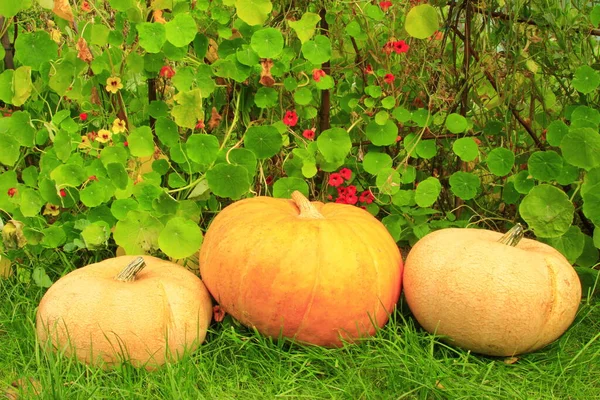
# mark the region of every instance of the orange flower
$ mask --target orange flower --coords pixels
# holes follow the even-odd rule
[[[87,13],[92,11],[92,10],[91,6],[89,2],[84,0],[81,5],[81,9],[82,11]]]
[[[118,77],[109,77],[106,82],[106,90],[111,93],[116,94],[119,90],[123,88],[123,84],[121,83],[121,79]]]
[[[118,118],[116,118],[113,122],[112,129],[113,133],[121,133],[127,131],[127,127],[126,126],[125,121]]]
[[[95,140],[101,143],[105,143],[111,140],[112,136],[112,132],[109,132],[111,131],[104,129],[102,129],[98,131],[98,134]]]

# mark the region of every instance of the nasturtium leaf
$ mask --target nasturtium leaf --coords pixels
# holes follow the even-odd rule
[[[464,137],[456,140],[453,145],[453,150],[456,155],[460,157],[462,161],[469,162],[474,160],[478,157],[479,153],[478,145],[472,138],[468,137]]]
[[[594,266],[598,262],[599,256],[599,251],[594,245],[593,238],[587,235],[583,235],[584,239],[584,244],[583,249],[581,255],[577,258],[575,262],[578,266],[583,267],[589,268]]]
[[[66,163],[71,154],[72,150],[72,142],[70,134],[64,130],[60,129],[55,136],[54,141],[54,148],[57,158]]]
[[[506,203],[507,204],[516,204],[519,199],[521,195],[520,194],[515,188],[514,182],[512,181],[508,181],[504,184],[502,192],[502,201]]]
[[[513,152],[505,148],[500,147],[492,150],[488,155],[486,159],[486,162],[491,173],[497,176],[504,176],[508,174],[511,170],[514,164],[515,156]]]
[[[52,281],[46,272],[44,267],[40,266],[36,266],[33,270],[31,276],[31,277],[37,286],[45,288],[49,288],[52,284]]]
[[[64,229],[59,226],[54,225],[49,227],[42,230],[43,237],[41,243],[43,247],[56,249],[63,245],[66,240],[66,234]]]
[[[431,115],[429,110],[424,108],[421,108],[416,110],[411,114],[411,118],[418,126],[422,128],[430,125],[433,119]]]
[[[202,105],[202,96],[201,89],[195,89],[185,92],[181,92],[173,97],[178,104],[173,107],[171,114],[174,118],[175,122],[178,126],[193,129],[198,121],[199,120],[204,120],[204,111]]]
[[[126,218],[117,222],[114,229],[113,237],[117,245],[121,246],[125,250],[126,254],[146,254],[158,248],[158,238],[163,228],[163,224],[155,217],[148,212],[144,211],[133,210],[128,213]]]
[[[429,207],[433,205],[437,200],[441,192],[442,186],[438,179],[434,177],[429,177],[419,183],[416,189],[415,194],[415,200],[416,204],[420,207]]]
[[[300,88],[294,92],[294,99],[297,104],[302,105],[306,105],[310,104],[313,100],[313,96],[311,91],[310,89],[306,87],[301,87],[303,88]]]
[[[88,178],[85,173],[85,172],[80,166],[73,164],[62,164],[53,170],[50,174],[50,178],[55,181],[56,185],[61,186],[67,186],[76,187],[82,184]]]
[[[32,70],[39,71],[43,63],[56,59],[58,56],[58,44],[52,40],[47,32],[43,30],[37,30],[33,32],[23,32],[18,35],[15,44],[15,56],[23,65],[31,67]]]
[[[302,16],[300,20],[294,21],[288,21],[289,26],[292,28],[300,40],[303,44],[312,38],[314,34],[316,29],[316,24],[322,19],[318,14],[310,12],[305,12]]]
[[[21,199],[20,210],[24,217],[31,217],[35,216],[39,214],[44,204],[44,201],[40,195],[36,190],[30,188],[26,188],[21,190]]]
[[[416,158],[418,158],[418,155],[416,153],[416,148],[420,140],[420,139],[419,135],[412,133],[410,133],[403,138],[403,144],[406,151],[409,156]]]
[[[547,127],[546,137],[549,144],[556,147],[560,146],[562,141],[563,137],[567,135],[569,130],[568,126],[561,120],[555,120],[550,123]]]
[[[400,187],[400,174],[396,169],[392,168],[382,168],[377,174],[376,181],[376,185],[379,190],[381,194],[389,195],[393,195],[399,191]]]
[[[148,107],[148,111],[149,115],[157,119],[161,117],[166,117],[168,114],[169,108],[167,104],[163,101],[159,101],[155,100],[151,101]]]
[[[386,120],[385,124],[381,125],[374,121],[369,122],[366,128],[365,132],[367,137],[374,145],[379,146],[387,146],[395,143],[398,133],[398,128],[396,124],[390,120]]]
[[[103,185],[98,182],[92,182],[87,184],[84,188],[80,190],[80,199],[83,204],[87,207],[96,207],[104,202],[106,192],[105,191],[106,185]],[[110,164],[113,165],[121,165],[119,164]]]
[[[13,1],[10,0],[6,1],[0,1],[0,15],[4,16],[4,17],[9,19],[16,15],[22,8],[25,4],[20,1]]]
[[[168,256],[174,259],[181,259],[195,254],[199,249],[202,243],[203,239],[202,233],[198,225],[194,222],[188,219],[181,217],[173,217],[168,221],[158,237],[158,243],[161,250]]]
[[[106,243],[110,237],[110,226],[106,222],[102,221],[97,221],[86,226],[81,233],[81,234],[87,249],[93,249]]]
[[[393,162],[391,156],[386,153],[381,153],[370,151],[364,156],[363,161],[363,167],[365,171],[372,175],[377,175],[379,171],[383,169],[392,167]]]
[[[262,159],[271,157],[279,152],[283,144],[283,140],[282,136],[274,126],[264,125],[260,126],[252,126],[246,131],[244,139],[244,147],[254,152],[257,158]]]
[[[415,194],[415,190],[400,190],[392,196],[392,203],[398,207],[411,206],[415,205],[414,196]]]
[[[244,45],[242,49],[238,49],[236,52],[236,57],[239,62],[244,65],[252,67],[259,64],[260,58],[252,48],[246,45]]]
[[[218,139],[214,135],[200,134],[195,134],[188,137],[186,144],[186,152],[190,160],[202,165],[208,166],[215,162],[220,147]]]
[[[533,178],[542,181],[549,181],[556,180],[562,171],[563,163],[562,157],[554,151],[537,151],[530,155],[528,162],[528,169]]]
[[[32,165],[22,170],[21,178],[25,184],[31,187],[37,187],[37,183],[39,175],[39,173],[37,167],[33,165]],[[0,194],[2,190],[2,189],[0,184]]]
[[[119,163],[124,165],[127,161],[128,155],[127,151],[123,147],[111,146],[110,147],[106,147],[101,151],[100,155],[100,159],[105,167],[111,163]]]
[[[403,216],[396,214],[391,214],[382,218],[381,222],[386,228],[390,234],[394,241],[399,241],[403,230],[403,227],[407,225],[407,221]]]
[[[168,118],[164,117],[157,117],[155,125],[155,131],[158,138],[163,144],[169,147],[173,146],[179,142],[179,136],[178,127],[176,123],[172,120]]]
[[[486,135],[498,135],[502,130],[504,126],[504,125],[501,121],[495,120],[491,120],[486,123],[486,124],[482,132]]]
[[[371,97],[376,98],[378,98],[382,96],[383,92],[382,88],[380,86],[374,85],[370,85],[365,88],[365,93]]]
[[[600,24],[600,5],[595,5],[590,13],[590,21],[595,28],[599,26]]]
[[[124,12],[134,7],[135,5],[135,0],[108,0],[112,8],[116,9],[115,10]]]
[[[159,197],[165,191],[156,184],[155,184],[146,180],[144,180],[134,185],[133,194],[140,206],[140,209],[149,211],[153,209],[153,201]]]
[[[331,89],[335,86],[335,82],[332,76],[328,75],[327,75],[323,77],[317,82],[315,82],[315,86],[320,90],[326,90]]]
[[[352,147],[352,143],[348,133],[343,128],[332,128],[324,131],[320,134],[317,140],[317,145],[319,150],[327,162],[339,162],[344,160]]]
[[[478,190],[481,186],[481,182],[479,177],[472,173],[460,171],[456,171],[450,176],[449,181],[451,188],[452,193],[457,196],[463,200],[469,200],[474,198],[477,194]]]
[[[418,39],[426,39],[435,33],[440,27],[438,18],[438,14],[435,8],[428,4],[424,4],[413,7],[406,16],[405,23],[405,29],[409,35]]]
[[[390,110],[395,107],[396,101],[396,99],[392,96],[388,96],[381,100],[381,106],[386,109],[389,110]]]
[[[106,25],[100,24],[93,24],[91,27],[90,44],[101,46],[105,46],[107,44],[108,38],[110,31]]]
[[[600,136],[596,130],[589,128],[570,128],[568,134],[563,137],[560,146],[564,158],[566,162],[572,165],[588,170],[600,165]]]
[[[32,90],[31,67],[25,66],[21,66],[14,71],[12,82],[13,95],[11,103],[15,106],[19,107],[24,104],[31,94]]]
[[[583,65],[578,68],[575,72],[572,82],[573,87],[579,92],[585,94],[590,93],[597,89],[600,84],[600,73],[599,73],[591,67],[587,65]]]
[[[155,151],[155,147],[151,128],[147,126],[142,126],[132,130],[128,138],[128,144],[131,154],[136,157],[147,157],[152,155]]]
[[[262,58],[277,58],[282,52],[284,45],[284,39],[280,30],[273,28],[262,28],[252,35],[250,44],[253,50]]]
[[[125,220],[129,211],[133,210],[137,210],[139,205],[135,199],[131,198],[126,198],[124,199],[117,199],[112,202],[111,207],[111,214],[118,220]]]
[[[206,173],[207,182],[210,188],[215,195],[221,197],[236,200],[240,198],[244,193],[248,192],[250,186],[250,182],[248,170],[243,166],[220,163],[216,165]]]
[[[35,130],[32,125],[29,112],[25,111],[16,111],[8,118],[0,119],[0,134],[7,134],[16,140],[19,145],[27,147],[34,147],[34,142]]]
[[[256,92],[254,97],[254,101],[256,105],[260,108],[271,108],[277,105],[277,101],[279,97],[277,92],[275,89],[267,87],[260,87]]]
[[[399,167],[398,166],[398,170],[401,174],[401,182],[404,184],[412,183],[416,180],[416,176],[417,172],[415,167],[411,165],[406,164]]]
[[[178,208],[178,201],[174,199],[171,195],[166,192],[162,192],[157,198],[153,199],[152,203],[152,207],[154,211],[153,215],[158,216],[174,216]]]
[[[14,70],[8,69],[0,73],[0,100],[8,104],[12,103],[13,91],[12,87],[13,83]],[[0,48],[1,49],[4,47],[0,46]]]
[[[221,161],[225,162],[225,155],[228,154],[230,163],[244,167],[248,173],[249,179],[252,179],[256,172],[257,163],[258,163],[256,156],[253,152],[247,149],[243,148],[234,148],[232,149],[223,151],[220,154]]]
[[[571,128],[582,127],[586,127],[597,128],[600,123],[600,112],[596,109],[586,106],[578,106],[571,114],[570,118],[571,122]]]
[[[380,6],[378,5],[367,3],[364,8],[364,13],[370,18],[376,21],[381,21],[385,18],[385,14],[382,10]]]
[[[566,257],[570,264],[574,264],[575,262],[581,255],[583,251],[585,243],[585,236],[577,226],[570,226],[566,232],[561,236],[548,239],[548,243]]]
[[[346,34],[357,39],[361,40],[366,38],[366,35],[361,26],[359,22],[354,19],[348,23],[345,27],[344,29]]]
[[[430,159],[434,157],[437,153],[437,145],[435,140],[421,140],[417,145],[416,149],[415,149],[418,156],[424,159]]]
[[[464,132],[468,128],[468,123],[465,117],[461,115],[456,113],[451,113],[447,118],[445,124],[446,128],[451,132],[456,134]]]
[[[107,172],[109,177],[111,181],[118,189],[125,190],[128,184],[128,175],[126,170],[123,164],[119,163],[109,163],[106,167]]]
[[[268,18],[269,14],[272,10],[272,4],[270,0],[235,0],[235,4],[237,15],[240,19],[249,25],[253,26],[256,25],[262,25]]]
[[[277,198],[291,198],[292,193],[295,191],[299,191],[303,194],[308,197],[309,195],[309,189],[308,185],[305,180],[300,178],[294,177],[285,177],[279,179],[274,183],[273,188],[273,196]]]
[[[411,119],[412,115],[410,111],[403,107],[396,107],[393,111],[392,115],[397,121],[401,123],[405,123],[409,121]]]
[[[528,170],[524,170],[514,175],[514,186],[517,191],[522,194],[527,194],[535,186],[535,182],[533,178],[530,174]]]
[[[196,36],[198,29],[192,16],[188,13],[179,13],[171,20],[165,24],[166,38],[170,43],[177,47],[181,47],[186,46],[192,42]]]
[[[328,37],[323,35],[316,35],[313,40],[306,41],[302,46],[301,50],[303,57],[313,64],[318,65],[326,62],[330,60],[332,54],[332,50],[331,43]]]
[[[583,201],[583,211],[587,218],[588,218],[596,225],[600,226],[600,167],[596,167],[588,171],[585,176],[581,189],[581,194]]]
[[[521,216],[538,237],[543,238],[555,238],[561,236],[567,232],[572,223],[574,212],[574,207],[565,192],[553,186],[546,184],[542,184],[533,188],[529,192],[523,199],[519,207],[519,212]]]

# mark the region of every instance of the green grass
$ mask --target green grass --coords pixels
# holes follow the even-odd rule
[[[21,392],[21,398],[73,399],[352,399],[600,399],[600,303],[583,301],[574,325],[562,338],[541,351],[521,357],[515,364],[506,364],[502,358],[483,357],[449,347],[419,328],[409,315],[398,312],[376,336],[359,344],[339,349],[326,349],[272,341],[238,325],[228,318],[222,323],[213,325],[204,345],[187,359],[153,372],[138,370],[126,365],[110,372],[88,367],[58,356],[41,352],[36,342],[34,323],[35,309],[44,291],[29,285],[18,284],[13,280],[0,280],[0,398],[7,387],[20,378],[29,378],[38,382],[42,392],[41,397]]]

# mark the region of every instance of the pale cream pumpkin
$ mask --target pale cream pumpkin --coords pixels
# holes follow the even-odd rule
[[[300,342],[326,346],[340,346],[343,340],[350,342],[370,335],[386,323],[398,300],[401,288],[402,260],[396,243],[381,223],[366,211],[354,206],[332,203],[310,202],[297,190],[292,200],[267,197],[258,197],[241,200],[226,207],[215,217],[206,233],[199,257],[200,271],[203,281],[223,310],[247,326],[253,327],[267,336],[292,338]]]
[[[405,265],[403,288],[407,303],[417,320],[426,330],[443,336],[448,343],[482,354],[497,356],[509,356],[534,351],[548,345],[563,334],[573,322],[581,299],[581,286],[576,272],[563,255],[549,245],[530,239],[522,239],[522,228],[518,225],[504,236],[500,233],[482,229],[443,229],[430,233],[417,242],[408,255]]]
[[[138,367],[153,369],[167,362],[175,362],[186,353],[193,352],[203,342],[212,317],[212,300],[201,280],[191,272],[179,265],[150,256],[120,256],[89,265],[71,272],[60,279],[49,288],[40,302],[37,315],[37,331],[41,344],[77,357],[82,362],[109,367],[126,360]]]

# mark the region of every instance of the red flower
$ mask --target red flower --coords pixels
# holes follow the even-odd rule
[[[266,180],[266,185],[271,185],[273,181],[273,177],[269,175],[269,176],[266,177],[265,182]]]
[[[295,126],[296,125],[298,120],[298,116],[296,112],[294,111],[287,111],[283,119],[283,123],[291,127]]]
[[[320,82],[320,80],[321,78],[326,76],[326,72],[321,69],[313,69],[312,73],[313,77],[313,78],[316,82]]]
[[[346,188],[346,194],[350,196],[355,195],[357,191],[356,186],[352,185],[348,185]]]
[[[79,118],[80,116],[81,121],[86,121],[88,117],[88,114],[86,113],[80,113]]]
[[[398,135],[395,140],[396,142],[400,142],[402,139],[403,138],[399,135]]]
[[[346,200],[344,196],[340,196],[335,200],[335,204],[336,203],[346,204]]]
[[[389,73],[384,76],[384,81],[389,84],[392,84],[394,82],[395,78],[395,76],[393,74]]]
[[[374,200],[374,197],[370,190],[365,190],[360,194],[359,199],[360,202],[363,203],[371,204]]]
[[[9,188],[7,193],[10,198],[14,197],[17,193],[18,192],[16,188],[12,187],[13,188]]]
[[[372,66],[370,64],[365,67],[365,73],[369,74],[373,74],[374,73],[373,70]]]
[[[125,147],[128,147],[128,141],[126,141],[123,143]]]
[[[83,1],[81,5],[81,10],[86,13],[92,11],[91,6],[88,1]]]
[[[345,180],[350,180],[352,176],[352,172],[350,169],[346,168],[342,168],[339,172],[339,173],[343,178]]]
[[[346,198],[346,204],[355,205],[358,201],[358,199],[356,195],[347,195]]]
[[[203,120],[198,120],[197,124],[195,125],[195,129],[203,129],[205,128],[205,124]]]
[[[164,66],[160,69],[159,76],[169,79],[172,78],[175,74],[175,73],[174,69],[170,66],[166,65],[168,66]]]
[[[385,12],[392,6],[392,2],[390,1],[380,1],[379,4],[380,8]]]
[[[304,130],[302,136],[303,134],[303,137],[309,140],[314,140],[315,136],[315,131],[311,129],[306,129],[308,130]]]
[[[90,181],[98,181],[97,177],[94,175],[91,176],[87,179]]]
[[[343,186],[338,186],[340,187],[337,187],[338,196],[342,197],[346,195],[347,193],[347,188]]]
[[[340,173],[333,173],[329,175],[329,180],[328,182],[330,186],[336,187],[340,186],[344,181],[344,179]]]
[[[63,198],[67,196],[67,194],[65,190],[64,189],[60,189],[59,193],[60,197],[64,197]]]
[[[406,53],[409,49],[410,46],[403,40],[400,40],[393,43],[394,50],[397,54]]]

